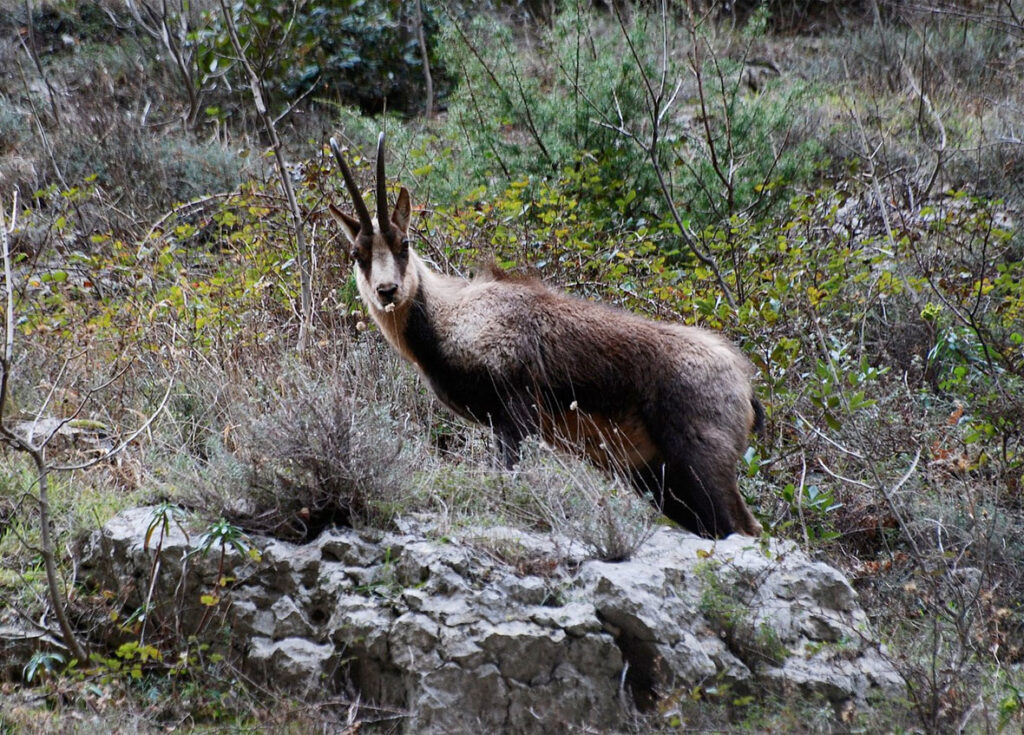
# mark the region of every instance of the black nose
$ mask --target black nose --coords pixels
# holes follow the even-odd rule
[[[398,288],[397,284],[385,284],[377,287],[377,293],[383,304],[388,304],[393,303]]]

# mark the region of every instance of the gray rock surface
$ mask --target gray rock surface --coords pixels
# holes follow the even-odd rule
[[[165,534],[149,534],[153,509],[141,508],[121,513],[88,541],[82,570],[93,585],[120,593],[127,613],[151,599],[150,623],[231,643],[228,650],[250,674],[294,694],[351,691],[410,733],[473,732],[560,733],[583,727],[605,733],[625,730],[637,711],[651,710],[665,694],[728,683],[736,692],[814,693],[840,706],[862,703],[873,691],[888,696],[903,694],[904,683],[873,640],[855,591],[839,571],[811,560],[791,544],[736,537],[712,542],[672,528],[660,528],[630,561],[611,563],[590,560],[568,539],[507,529],[462,532],[457,539],[433,539],[428,529],[411,523],[400,533],[335,528],[305,546],[259,537],[247,541],[259,554],[214,544],[203,554],[201,534],[171,525]],[[159,570],[152,576],[158,546]]]

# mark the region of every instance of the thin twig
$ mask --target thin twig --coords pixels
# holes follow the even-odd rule
[[[866,459],[865,456],[836,442],[818,429],[805,417],[797,411],[796,415],[804,424],[809,430],[841,452],[856,459],[863,461]]]
[[[803,499],[805,487],[806,475],[806,458],[803,452],[801,452],[801,469],[799,485],[796,492],[798,516],[804,541],[804,545],[805,549],[810,549],[810,545],[809,536],[803,510]]]
[[[225,0],[220,0],[226,28],[237,57],[248,75],[250,88],[258,115],[270,140],[278,171],[278,177],[287,199],[292,222],[292,228],[300,274],[301,309],[298,347],[303,353],[307,346],[312,326],[312,275],[310,269],[310,257],[304,237],[303,218],[298,206],[285,158],[282,144],[267,106],[263,89],[263,81],[250,61],[239,39],[232,14]]]
[[[76,471],[90,468],[120,453],[140,435],[149,428],[164,409],[169,399],[174,382],[173,378],[168,381],[167,388],[163,397],[157,407],[138,428],[131,433],[119,444],[101,456],[82,463],[70,465],[54,465],[52,469],[58,471]]]
[[[830,469],[821,458],[818,458],[818,464],[827,474],[836,479],[863,489],[872,490],[875,488],[871,485],[842,475]]]
[[[3,377],[6,388],[7,367],[11,364],[13,357],[14,315],[14,291],[9,240],[9,235],[15,230],[18,211],[18,192],[16,188],[13,195],[10,230],[9,232],[2,206],[0,204],[0,234],[3,256],[6,294],[7,298],[5,340],[3,359],[4,372]],[[2,411],[3,400],[6,396],[0,393],[0,411]]]

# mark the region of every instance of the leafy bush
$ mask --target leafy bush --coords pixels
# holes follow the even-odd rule
[[[448,68],[459,71],[459,81],[450,98],[448,120],[438,138],[407,146],[415,168],[436,201],[473,203],[487,191],[493,194],[526,182],[525,202],[543,199],[545,186],[578,203],[586,217],[601,227],[626,230],[668,222],[664,191],[649,157],[636,144],[648,145],[666,178],[672,200],[685,203],[686,216],[696,227],[727,222],[732,215],[762,216],[786,200],[795,183],[814,179],[817,144],[800,129],[799,111],[808,89],[799,85],[749,95],[745,83],[745,53],[738,61],[719,56],[704,34],[711,30],[638,10],[620,26],[606,15],[579,6],[556,13],[549,28],[537,32],[535,52],[525,53],[508,28],[482,17],[447,28],[441,50]],[[659,85],[663,72],[666,86],[655,139],[647,85]],[[751,21],[747,44],[763,30],[763,16]],[[689,101],[700,95],[706,109]]]
[[[408,112],[421,109],[425,102],[422,90],[425,69],[416,26],[416,3],[391,3],[383,0],[332,0],[311,4],[301,3],[295,8],[266,0],[248,0],[230,5],[238,35],[250,58],[257,61],[264,88],[280,106],[316,88],[320,95],[376,112],[386,108]],[[209,74],[235,55],[221,18],[215,14],[210,17],[209,31],[203,35],[199,62]],[[444,67],[433,51],[439,28],[437,5],[429,2],[422,2],[422,24],[432,75],[440,87],[444,82]],[[235,72],[235,88],[247,88],[248,82]]]
[[[482,184],[498,192],[520,179],[535,184],[560,179],[577,188],[570,195],[586,192],[587,212],[605,221],[615,218],[616,208],[601,209],[634,188],[651,195],[656,183],[642,160],[630,154],[628,143],[612,130],[594,123],[595,107],[613,106],[616,98],[631,117],[643,115],[639,73],[622,55],[622,43],[612,34],[599,34],[591,27],[597,19],[584,10],[557,14],[552,29],[540,35],[537,56],[524,54],[516,44],[509,29],[480,16],[447,29],[442,48],[447,67],[460,71],[460,80],[449,101],[450,139],[464,138],[465,144],[455,151],[458,158],[438,172],[439,179],[456,176],[461,185],[452,194],[472,192]],[[625,214],[633,217],[651,203],[643,196]],[[646,45],[649,41],[647,27],[634,29],[636,43]],[[586,168],[587,178],[574,179],[573,173]]]
[[[154,141],[144,130],[127,125],[116,125],[110,134],[83,136],[74,132],[62,137],[63,174],[67,181],[79,184],[88,182],[97,188],[102,197],[123,202],[127,212],[142,214],[164,212],[177,205],[212,193],[224,193],[233,190],[240,182],[244,160],[220,145],[173,138]],[[131,228],[132,221],[114,220],[111,224],[115,233],[122,234]],[[95,125],[110,121],[105,115],[99,114],[92,120]]]

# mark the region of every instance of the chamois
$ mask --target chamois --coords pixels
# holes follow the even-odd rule
[[[470,280],[445,276],[431,269],[409,245],[410,195],[402,186],[390,217],[387,208],[384,165],[384,133],[379,134],[376,165],[376,218],[372,218],[335,139],[329,141],[357,214],[354,218],[330,203],[329,208],[348,238],[359,294],[388,342],[422,373],[439,399],[458,415],[493,428],[501,461],[511,469],[524,436],[536,432],[551,444],[580,449],[601,467],[626,470],[639,494],[647,495],[666,516],[695,533],[719,537],[735,532],[757,536],[762,531],[739,492],[735,470],[752,430],[763,426],[764,412],[750,385],[754,367],[723,337],[699,328],[652,321],[623,310],[561,293],[534,279],[519,278],[492,267]]]

